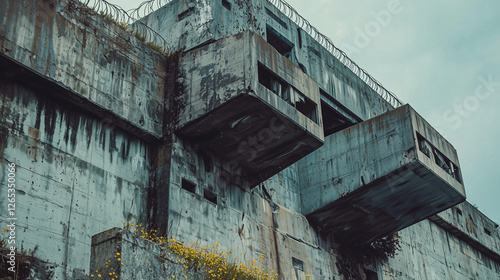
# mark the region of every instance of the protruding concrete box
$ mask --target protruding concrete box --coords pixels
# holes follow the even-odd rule
[[[323,230],[333,233],[339,240],[350,242],[366,242],[397,231],[457,204],[465,200],[465,192],[462,182],[456,150],[418,114],[408,105],[351,127],[328,137],[324,147],[316,151],[301,162],[300,174],[303,179],[301,192],[303,212],[309,220]]]
[[[321,116],[319,86],[313,80],[259,36],[249,30],[236,35],[219,40],[213,43],[186,53],[180,61],[180,67],[183,78],[184,91],[179,98],[181,106],[177,133],[182,137],[190,139],[212,154],[233,162],[244,169],[247,178],[251,178],[255,185],[287,167],[322,145],[324,141]]]

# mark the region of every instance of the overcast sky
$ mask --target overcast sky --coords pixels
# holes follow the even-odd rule
[[[345,1],[335,0],[291,0],[287,2],[321,32],[331,38],[335,45],[341,48],[358,64],[406,103],[410,104],[457,148],[469,203],[475,205],[495,222],[500,223],[500,183],[496,176],[500,174],[500,1],[479,0],[475,1],[458,0],[424,1],[400,0],[384,0],[380,1],[358,0]],[[107,0],[128,10],[139,5],[143,0]]]

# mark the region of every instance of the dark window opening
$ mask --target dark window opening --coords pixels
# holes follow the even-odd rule
[[[461,210],[457,208],[455,208],[458,215],[462,216],[463,215]]]
[[[352,124],[348,119],[343,116],[336,110],[325,102],[321,100],[321,106],[323,125],[324,135],[325,137],[335,133],[344,129],[352,125]]]
[[[417,137],[419,148],[419,150],[423,153],[428,157],[430,158],[431,150],[432,152],[432,147],[421,135],[417,133]]]
[[[194,7],[191,7],[186,10],[182,12],[178,15],[177,20],[180,21],[186,18],[191,15],[194,11]]]
[[[364,272],[367,280],[378,280],[378,276],[376,272],[372,270],[368,269],[364,269]]]
[[[271,45],[282,55],[290,59],[291,59],[292,50],[294,45],[275,30],[271,27],[268,24],[266,30],[267,38],[267,42]]]
[[[264,65],[258,64],[258,73],[259,83],[261,84],[274,93],[279,96],[284,100],[291,104],[290,93],[290,89],[287,83],[279,78],[279,77],[263,66]]]
[[[453,175],[452,169],[450,167],[450,162],[441,152],[434,148],[433,150],[434,154],[434,159],[437,165],[441,167],[444,171],[451,175]]]
[[[292,263],[293,267],[301,271],[304,271],[304,265],[303,261],[300,260],[293,257],[292,258]]]
[[[307,70],[305,66],[303,64],[299,63],[299,68],[306,74],[307,74]]]
[[[460,183],[462,183],[460,172],[460,170],[457,165],[456,165],[437,149],[433,146],[421,135],[417,133],[417,138],[419,150],[423,153],[429,158],[433,158],[435,163],[440,167],[447,173]]]
[[[484,228],[485,233],[490,236],[491,236],[491,231],[490,231],[486,228]]]
[[[462,183],[461,175],[460,173],[460,169],[455,164],[451,163],[453,168],[453,175],[454,177],[458,182]]]
[[[196,184],[187,180],[183,178],[182,181],[182,189],[186,190],[192,193],[196,193]]]
[[[270,10],[267,7],[266,9],[266,13],[279,24],[286,29],[288,29],[287,24],[279,17]]]
[[[297,110],[313,121],[317,123],[318,122],[317,113],[317,104],[298,91],[294,91],[295,95],[295,106]]]
[[[313,47],[309,46],[311,47],[308,47],[308,50],[312,53],[316,55],[317,57],[321,58],[321,55],[319,51]]]
[[[227,8],[225,9],[231,10],[231,3],[227,0],[222,0],[222,3],[223,7]]]
[[[297,29],[298,38],[299,48],[302,48],[302,41],[301,30],[302,29],[298,28]]]
[[[217,194],[213,192],[208,189],[205,188],[204,191],[204,198],[209,201],[215,204],[217,204],[217,198],[218,198]]]

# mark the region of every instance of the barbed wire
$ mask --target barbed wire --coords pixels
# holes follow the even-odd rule
[[[126,11],[118,5],[112,4],[104,0],[79,0],[79,1],[97,12],[113,21],[123,28],[125,28],[126,23],[126,28],[132,35],[146,43],[151,42],[162,47],[162,51],[164,52],[168,51],[168,45],[166,40],[158,33],[142,22],[133,17]],[[157,0],[152,0],[146,2],[159,1]],[[138,10],[135,9],[131,11]]]
[[[154,12],[163,6],[173,1],[174,0],[146,0],[141,3],[137,8],[133,9],[127,11],[131,16],[136,18],[139,19],[146,16],[151,13]]]
[[[304,18],[289,4],[284,0],[266,0],[277,8],[325,48],[336,58],[362,80],[385,100],[395,108],[402,106],[403,102],[394,94],[381,85],[381,83],[374,78],[347,56],[347,54],[335,46],[330,38],[321,33]],[[125,11],[120,7],[110,3],[105,0],[79,0],[93,9],[110,15],[121,22],[127,22],[133,30],[145,36],[148,41],[156,42],[161,41],[165,51],[167,48],[167,42],[162,36],[143,23],[137,20],[157,10],[163,6],[174,0],[147,0],[141,3],[137,8]]]
[[[395,108],[402,106],[403,102],[397,98],[395,94],[384,88],[379,81],[378,81],[369,74],[348,57],[343,51],[336,47],[331,40],[320,32],[305,19],[292,7],[284,0],[267,0],[300,27],[325,48],[341,62],[383,98]]]

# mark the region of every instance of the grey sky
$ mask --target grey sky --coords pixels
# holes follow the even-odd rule
[[[500,171],[500,126],[497,122],[500,118],[500,7],[500,1],[454,1],[450,0],[434,1],[388,0],[377,1],[359,0],[345,1],[323,0],[290,0],[286,1],[324,34],[331,38],[335,45],[346,51],[351,58],[403,101],[410,104],[455,146],[458,152],[468,199],[495,222],[500,223],[500,184],[495,174]],[[109,1],[128,9],[138,6],[143,0]]]

